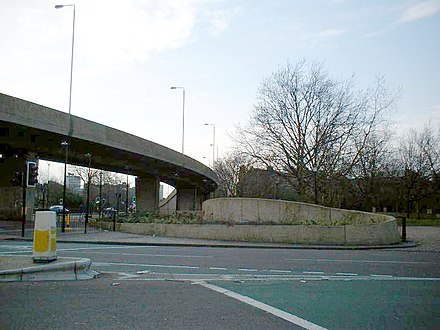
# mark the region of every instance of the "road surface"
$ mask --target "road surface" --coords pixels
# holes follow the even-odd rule
[[[133,246],[86,244],[58,244],[58,254],[63,257],[85,257],[93,260],[92,268],[103,273],[101,278],[82,282],[0,283],[1,304],[0,326],[7,328],[99,328],[214,329],[293,329],[297,328],[360,329],[382,328],[393,329],[412,328],[435,329],[440,327],[440,253],[408,251],[402,249],[349,251],[224,248]],[[29,254],[32,250],[31,242],[0,241],[0,253],[9,255]]]

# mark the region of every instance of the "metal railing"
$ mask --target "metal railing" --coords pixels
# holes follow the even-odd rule
[[[70,234],[68,233],[74,234],[85,233],[85,213],[67,213],[65,220],[65,229],[64,234]],[[93,214],[89,214],[88,222],[86,231],[87,233],[99,231],[100,229],[92,224],[97,220],[95,220],[98,216],[98,214],[94,215],[95,217],[94,219]],[[57,216],[57,229],[58,233],[62,233],[62,213]]]

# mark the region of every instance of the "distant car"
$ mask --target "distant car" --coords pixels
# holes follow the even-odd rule
[[[57,215],[62,214],[63,214],[63,205],[54,205],[50,207],[49,210],[52,211],[56,212]],[[67,213],[71,212],[67,208],[65,209],[66,213]]]

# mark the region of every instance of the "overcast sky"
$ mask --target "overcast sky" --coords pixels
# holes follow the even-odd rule
[[[55,4],[76,4],[76,14],[72,106],[72,114],[142,137],[180,151],[182,128],[182,90],[171,90],[170,86],[182,86],[186,88],[185,153],[206,164],[212,157],[212,127],[203,126],[207,122],[216,124],[216,138],[221,157],[231,144],[227,135],[238,123],[245,124],[255,101],[258,87],[264,78],[288,62],[293,64],[302,59],[324,62],[331,76],[345,80],[355,74],[359,89],[373,84],[376,75],[383,75],[390,90],[402,89],[394,119],[400,128],[419,127],[431,119],[433,126],[440,126],[440,1],[388,0],[278,0],[70,0],[66,3],[42,0],[0,0],[0,92],[63,111],[68,112],[73,7],[54,8]]]

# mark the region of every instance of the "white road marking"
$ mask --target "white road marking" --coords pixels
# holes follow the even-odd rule
[[[122,276],[121,279],[127,279],[138,278],[139,276],[140,275],[135,275],[130,273],[118,272],[119,275]]]
[[[320,271],[304,271],[301,273],[308,274],[324,274],[324,272]]]
[[[338,262],[359,263],[378,263],[391,264],[389,263],[396,264],[435,264],[438,262],[432,261],[433,262],[425,261],[399,261],[371,260],[364,260],[332,259],[324,259],[302,258],[287,258],[284,260],[293,261],[300,261],[321,262]]]
[[[406,277],[379,276],[375,277],[369,276],[329,276],[325,277],[317,275],[290,275],[274,274],[270,275],[256,274],[224,274],[202,273],[177,273],[155,272],[151,272],[147,274],[148,278],[137,278],[133,280],[147,280],[149,281],[171,279],[176,279],[184,281],[231,281],[235,280],[252,281],[265,281],[269,280],[276,281],[296,281],[300,280],[315,281],[331,280],[332,281],[344,281],[348,279],[355,281],[419,281],[440,282],[440,278]],[[100,271],[103,273],[112,273],[114,272]]]
[[[148,264],[128,263],[108,262],[92,262],[92,267],[93,265],[98,266],[111,266],[115,265],[122,266],[135,266],[146,267],[167,268],[190,269],[197,269],[201,268],[198,266],[194,266],[176,265],[168,265]]]
[[[392,275],[382,274],[370,274],[370,276],[375,277],[393,277]]]
[[[25,250],[21,250],[23,251],[14,251],[4,252],[0,252],[0,254],[4,255],[13,254],[26,254],[33,253],[33,251]]]
[[[159,254],[152,254],[132,253],[121,253],[103,252],[89,252],[94,254],[109,255],[115,255],[134,256],[138,256],[157,257],[167,257],[186,258],[213,258],[213,256],[192,255],[179,255]]]
[[[74,248],[58,248],[57,251],[66,251],[93,250],[112,249],[124,249],[143,248],[156,248],[159,246],[96,246],[94,247]]]
[[[0,245],[0,247],[4,247],[15,250],[18,249],[32,249],[32,246],[20,245]]]
[[[196,284],[235,299],[262,310],[296,325],[300,326],[306,329],[313,330],[323,330],[327,329],[318,325],[294,315],[281,310],[274,307],[253,299],[246,296],[241,295],[235,292],[210,284],[200,281],[202,282],[196,282]]]
[[[256,269],[240,268],[237,270],[247,272],[258,272],[258,270]]]
[[[285,273],[292,273],[292,271],[288,270],[267,270],[270,272]]]
[[[336,273],[336,275],[349,276],[358,276],[358,274],[356,273]]]
[[[227,268],[223,267],[209,267],[210,270],[227,270]]]
[[[70,248],[57,248],[57,252],[64,251],[76,251],[91,250],[112,249],[121,249],[142,248],[148,248],[157,247],[155,246],[96,246],[92,247],[86,247],[80,248],[82,247]],[[0,252],[0,254],[11,254],[28,253],[32,253],[32,251],[27,251],[23,250],[23,251]],[[32,246],[20,246],[20,248],[30,249],[34,249],[33,248]],[[0,245],[0,247],[4,246],[5,245]]]

